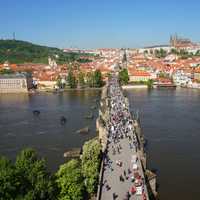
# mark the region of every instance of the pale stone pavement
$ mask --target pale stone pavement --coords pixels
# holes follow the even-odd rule
[[[123,172],[125,169],[127,173],[128,168],[132,171],[132,167],[131,158],[133,154],[137,155],[135,148],[131,149],[129,147],[129,142],[128,138],[120,139],[120,143],[122,147],[121,153],[119,154],[118,155],[117,151],[115,155],[112,154],[112,143],[109,145],[108,150],[108,155],[113,162],[112,165],[113,171],[107,167],[105,168],[103,182],[103,184],[106,179],[107,183],[102,187],[102,192],[101,199],[104,200],[112,200],[113,198],[112,194],[114,193],[119,196],[115,199],[122,200],[126,197],[126,192],[130,191],[130,190],[133,185],[133,184],[130,177],[134,174],[132,172],[129,176],[129,179],[124,181],[125,182],[120,182],[119,176],[122,174],[123,176]],[[135,195],[131,195],[130,200],[141,200],[143,199],[141,195],[139,196]],[[139,172],[142,177],[143,177],[143,173],[141,163],[139,159],[138,161]],[[121,160],[123,163],[122,167],[119,167],[116,163],[117,160]],[[107,184],[112,188],[108,191],[106,190],[105,185]],[[145,185],[144,190],[145,188],[145,192],[147,195],[147,190]]]
[[[129,200],[149,200],[146,186],[142,167],[139,154],[136,149],[137,143],[136,138],[132,124],[131,116],[129,110],[129,104],[124,97],[122,92],[119,86],[119,83],[116,76],[113,76],[110,80],[110,85],[109,92],[111,97],[110,100],[110,121],[107,122],[108,135],[107,136],[110,141],[107,145],[107,156],[109,159],[104,159],[104,169],[101,192],[101,200]],[[132,182],[131,178],[134,174],[132,159],[133,155],[138,158],[136,162],[137,171],[141,177],[138,181],[142,181],[142,187],[137,187],[137,191],[143,191],[143,195],[138,193],[133,195],[131,195],[131,189],[134,185],[134,182]],[[117,165],[116,161],[122,162],[122,166]],[[125,181],[120,181],[120,175],[122,175]],[[120,153],[118,153],[117,148],[121,145]],[[113,154],[113,149],[117,150],[115,154]],[[112,162],[112,164],[108,164],[108,160]],[[124,169],[126,173],[126,176],[124,176]],[[142,198],[144,194],[147,198]],[[127,197],[128,192],[131,196]],[[130,148],[130,142],[131,144],[133,148]],[[114,193],[116,198],[112,197]],[[129,168],[130,174],[127,173]],[[134,177],[134,181],[137,179]]]

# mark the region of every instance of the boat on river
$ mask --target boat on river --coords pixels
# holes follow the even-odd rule
[[[40,111],[38,110],[34,110],[33,113],[35,116],[39,116],[40,115]]]
[[[74,148],[69,150],[65,152],[64,152],[63,156],[66,158],[78,158],[79,157],[81,152],[81,148]]]
[[[61,125],[64,125],[67,121],[67,119],[63,116],[61,116],[60,121]]]
[[[84,128],[77,130],[76,133],[81,134],[85,134],[89,133],[89,127],[84,127]]]
[[[93,119],[94,117],[93,113],[90,113],[84,117],[87,119]]]

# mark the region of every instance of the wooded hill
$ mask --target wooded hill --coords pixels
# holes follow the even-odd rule
[[[82,59],[79,57],[84,56],[94,56],[92,55],[85,54],[79,53],[66,53],[61,50],[61,49],[50,47],[33,44],[29,42],[16,40],[0,40],[0,63],[4,63],[6,61],[10,61],[8,62],[17,64],[24,63],[42,63],[47,64],[48,62],[48,58],[49,56],[55,59],[58,64],[61,64],[70,62],[74,61],[83,62],[90,62],[90,59]]]

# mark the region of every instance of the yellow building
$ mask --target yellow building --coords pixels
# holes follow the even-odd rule
[[[149,80],[150,78],[151,80],[151,74],[147,72],[143,71],[135,70],[129,70],[129,81],[132,82],[136,82],[145,81],[145,82]]]

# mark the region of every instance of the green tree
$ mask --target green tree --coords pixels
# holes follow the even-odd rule
[[[69,162],[62,165],[60,167],[57,173],[56,174],[57,179],[56,181],[58,185],[59,190],[60,188],[59,200],[82,200],[84,195],[85,188],[84,185],[84,180],[81,171],[80,162],[74,159],[73,159],[69,161]]]
[[[179,52],[180,57],[183,59],[187,59],[188,58],[193,56],[189,55],[188,51],[187,51],[183,49],[182,48]]]
[[[126,69],[122,69],[119,73],[119,79],[120,83],[124,85],[127,84],[128,84],[129,80],[128,70]]]
[[[177,55],[178,53],[178,51],[174,48],[172,48],[171,51],[171,53]]]
[[[71,88],[76,88],[77,85],[76,78],[73,73],[72,70],[69,70],[67,80],[68,84],[70,87]]]
[[[167,52],[163,49],[161,48],[160,50],[156,49],[154,53],[155,53],[155,56],[159,58],[163,58],[167,56]]]
[[[59,75],[57,78],[56,84],[59,88],[63,88],[63,83],[62,85],[61,77]]]
[[[85,185],[88,193],[91,194],[95,192],[96,192],[98,183],[99,171],[100,167],[101,153],[101,145],[97,139],[93,139],[84,143],[83,149],[83,153],[81,158],[82,162],[82,171],[85,181]]]
[[[195,56],[200,56],[200,50],[198,50],[195,54]]]
[[[150,78],[147,82],[147,85],[149,89],[153,88],[153,82],[155,82],[151,79]]]
[[[19,155],[17,157],[16,162],[15,164],[17,173],[20,175],[20,183],[21,183],[19,191],[18,199],[36,200],[40,200],[55,199],[56,194],[56,190],[55,185],[52,179],[47,171],[46,166],[44,159],[39,159],[36,152],[32,149],[26,149],[21,151]]]
[[[87,58],[79,58],[77,61],[77,62],[82,63],[88,63],[93,61]]]
[[[78,83],[80,87],[84,87],[85,85],[85,76],[83,72],[79,72],[78,77]]]
[[[87,82],[88,87],[94,87],[94,79],[93,72],[88,72],[86,76]]]
[[[94,77],[94,87],[98,87],[98,88],[102,86],[103,84],[102,75],[100,70],[96,70],[93,75]]]
[[[15,72],[10,69],[2,69],[1,71],[0,69],[0,74],[13,74]]]
[[[17,193],[20,185],[19,181],[19,177],[16,171],[14,166],[9,160],[4,157],[0,157],[0,200],[10,200],[15,199]]]
[[[8,60],[12,63],[24,63],[28,62],[35,63],[43,63],[47,64],[48,62],[48,58],[49,56],[56,60],[57,64],[62,64],[77,61],[78,63],[83,62],[91,61],[89,60],[84,60],[82,61],[82,56],[87,56],[94,57],[94,55],[77,52],[78,53],[72,52],[63,52],[63,50],[57,48],[53,48],[44,46],[36,45],[28,42],[15,40],[0,40],[0,63],[3,63]]]

